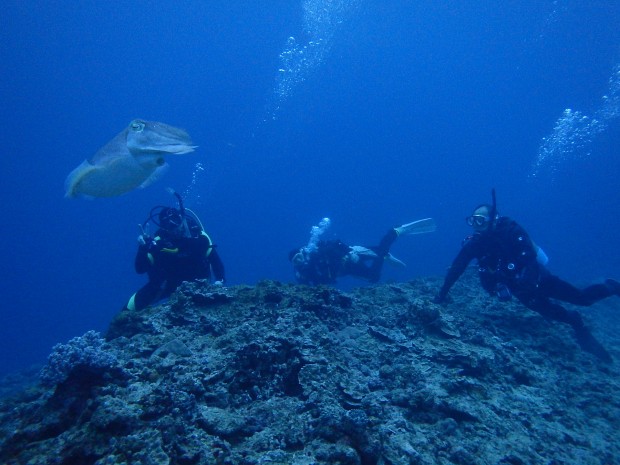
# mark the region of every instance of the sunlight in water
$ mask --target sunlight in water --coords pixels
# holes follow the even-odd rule
[[[557,121],[551,134],[543,139],[539,148],[537,159],[531,177],[539,177],[543,171],[554,173],[565,163],[576,158],[590,156],[589,147],[597,135],[606,130],[610,123],[620,115],[620,64],[615,67],[609,82],[608,93],[602,97],[602,101],[599,107],[594,113],[592,117],[585,115],[581,112],[570,109],[565,109],[562,115]]]

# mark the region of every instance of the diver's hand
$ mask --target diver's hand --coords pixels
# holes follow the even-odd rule
[[[138,236],[137,240],[140,246],[146,246],[146,245],[151,243],[152,242],[152,238],[149,236],[145,234],[142,234]]]

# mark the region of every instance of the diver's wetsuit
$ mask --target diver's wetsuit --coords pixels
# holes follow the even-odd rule
[[[570,324],[575,331],[577,340],[583,349],[594,353],[604,359],[608,359],[609,355],[584,326],[581,315],[576,311],[567,309],[549,299],[556,299],[580,306],[587,306],[616,293],[612,286],[605,284],[595,284],[581,290],[551,274],[546,268],[537,262],[537,250],[528,234],[518,223],[507,217],[500,217],[491,228],[483,232],[478,232],[467,238],[447,274],[436,301],[444,300],[452,286],[462,274],[472,259],[478,259],[480,283],[490,294],[497,294],[500,299],[510,299],[510,292],[523,304],[546,318]]]
[[[302,263],[295,265],[295,272],[298,282],[305,284],[334,284],[339,276],[350,275],[373,282],[379,281],[382,267],[391,246],[398,236],[396,230],[392,229],[385,234],[378,246],[363,248],[367,253],[356,251],[356,247],[351,247],[338,240],[319,241],[316,252],[307,254],[307,260]]]
[[[137,274],[148,273],[149,282],[134,294],[130,303],[135,309],[139,310],[160,299],[168,297],[184,281],[190,281],[198,279],[209,279],[212,271],[216,281],[224,281],[224,266],[208,235],[204,231],[192,229],[192,237],[180,237],[172,235],[163,230],[158,230],[154,239],[146,244],[139,246],[135,261],[135,267]]]

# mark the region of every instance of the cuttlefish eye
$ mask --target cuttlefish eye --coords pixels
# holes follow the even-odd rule
[[[144,129],[145,125],[143,122],[137,121],[132,121],[131,125],[130,126],[132,131],[136,132],[140,132]]]

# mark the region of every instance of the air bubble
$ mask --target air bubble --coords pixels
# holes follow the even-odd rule
[[[565,109],[553,128],[553,133],[549,136],[542,138],[532,176],[537,178],[541,171],[548,170],[554,173],[561,165],[574,159],[591,157],[589,146],[597,135],[605,131],[611,122],[620,115],[620,64],[615,66],[609,81],[609,92],[602,97],[602,104],[591,117],[569,108]]]

